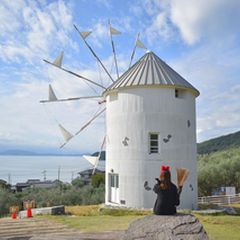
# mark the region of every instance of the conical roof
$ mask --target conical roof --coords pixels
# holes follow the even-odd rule
[[[140,86],[155,85],[172,88],[180,88],[192,91],[197,97],[201,93],[195,88],[187,81],[181,76],[162,60],[156,55],[152,52],[148,52],[142,57],[116,81],[106,89],[109,91],[125,87],[131,87]]]

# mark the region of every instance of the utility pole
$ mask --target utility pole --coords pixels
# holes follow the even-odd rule
[[[11,184],[11,173],[9,173],[8,176],[8,184],[12,185]]]
[[[74,177],[74,171],[72,171],[71,181],[73,181]]]
[[[60,176],[61,166],[59,166],[58,169],[58,181],[60,181]]]
[[[47,172],[44,168],[44,171],[42,172],[44,180],[45,182],[46,180],[46,174]]]

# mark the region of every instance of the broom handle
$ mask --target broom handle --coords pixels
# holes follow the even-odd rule
[[[178,193],[179,197],[182,191],[182,188],[184,187],[180,186],[178,188]]]

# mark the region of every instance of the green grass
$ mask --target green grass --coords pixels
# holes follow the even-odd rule
[[[200,221],[203,225],[208,234],[210,240],[240,240],[240,216],[231,216],[227,215],[217,216],[206,216],[196,215]]]
[[[122,230],[127,229],[130,223],[135,220],[145,216],[151,212],[149,211],[142,211],[122,209],[106,209],[96,205],[94,206],[82,206],[66,207],[66,210],[70,213],[76,215],[68,216],[47,216],[48,219],[66,224],[67,225],[79,229],[84,232],[98,232],[116,230]],[[240,240],[240,216],[220,215],[206,215],[194,214],[200,221],[203,225],[208,234],[210,240]],[[235,207],[239,207],[239,205]]]
[[[117,216],[102,215],[98,216],[48,216],[48,219],[62,223],[74,228],[76,228],[84,232],[99,232],[117,230],[123,230],[128,228],[129,223],[141,217],[142,216],[130,216]]]

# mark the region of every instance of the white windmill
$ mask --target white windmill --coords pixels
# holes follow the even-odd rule
[[[155,200],[154,192],[146,191],[146,182],[154,185],[155,177],[159,177],[159,169],[162,164],[169,165],[171,169],[178,168],[188,168],[190,173],[181,196],[181,208],[192,209],[197,207],[196,132],[195,98],[199,95],[199,91],[188,82],[157,56],[152,52],[148,52],[131,67],[137,47],[146,49],[140,40],[138,34],[131,56],[129,69],[120,76],[119,75],[117,60],[112,36],[121,33],[110,25],[109,26],[112,48],[116,70],[117,80],[113,79],[104,65],[86,40],[91,32],[81,32],[75,27],[88,48],[111,80],[112,84],[107,87],[85,77],[68,70],[62,67],[62,53],[53,63],[45,61],[60,69],[80,78],[89,84],[93,84],[104,90],[100,96],[83,96],[76,98],[58,99],[55,94],[50,84],[49,89],[49,99],[42,102],[79,100],[89,98],[95,98],[100,99],[103,106],[95,115],[73,135],[61,125],[59,126],[65,140],[61,147],[68,143],[71,139],[80,133],[102,114],[106,111],[106,145],[106,165],[105,204],[141,208],[151,208]],[[99,159],[98,157],[87,159],[93,164],[95,169]],[[172,179],[176,181],[176,173],[172,170]]]
[[[88,96],[73,97],[65,98],[58,98],[55,93],[51,84],[49,84],[48,100],[41,100],[40,103],[64,102],[81,100],[92,99],[97,99],[99,104],[103,105],[102,109],[96,112],[77,132],[73,134],[65,128],[62,124],[58,123],[59,129],[65,141],[59,147],[62,148],[72,139],[93,123],[95,119],[96,119],[106,111],[105,103],[105,99],[101,93],[100,95]],[[96,86],[104,91],[106,90],[108,86],[106,86],[70,70],[65,68],[62,66],[64,54],[62,51],[58,57],[52,62],[44,59],[44,63],[45,62],[57,68],[74,76],[83,80],[89,87]],[[80,31],[75,24],[74,27],[80,36],[91,53],[100,65],[110,79],[113,84],[115,81],[105,66],[97,55],[87,41],[87,37],[91,35],[92,31]],[[113,39],[113,35],[118,35],[122,33],[114,28],[112,26],[109,19],[109,32],[112,50],[114,63],[116,71],[117,78],[119,78],[119,72],[116,53],[115,47]],[[98,156],[90,156],[86,155],[82,156],[93,166],[93,175],[98,164],[100,157],[105,145],[106,136],[105,135],[99,152]],[[131,56],[130,67],[137,47],[146,49],[142,43],[139,38],[139,33],[136,41],[133,52]]]

